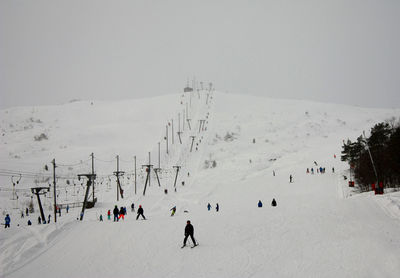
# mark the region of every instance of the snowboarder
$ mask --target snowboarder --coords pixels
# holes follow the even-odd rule
[[[197,246],[196,242],[194,238],[194,228],[191,224],[190,220],[188,220],[185,229],[184,233],[185,237],[184,239],[182,248],[186,246],[187,239],[190,235],[192,241],[194,245],[193,247]]]
[[[260,209],[263,205],[261,201],[262,200],[260,200],[259,199],[258,206]]]
[[[131,206],[131,212],[134,212],[134,203],[132,203]]]
[[[10,229],[10,222],[11,220],[9,214],[7,214],[5,218],[5,228],[9,227]]]
[[[136,219],[137,221],[140,215],[142,216],[145,221],[146,219],[143,213],[144,213],[144,211],[141,205],[139,205],[139,207],[137,211],[137,215]]]
[[[216,212],[220,211],[219,210],[219,205],[220,204],[216,203]]]
[[[276,205],[277,207],[276,199],[275,201],[274,197],[271,203],[271,205],[275,207]]]
[[[33,225],[32,224],[31,220],[28,220],[27,225],[29,226]]]
[[[111,211],[109,210],[108,209],[107,214],[108,220],[112,219],[111,218]]]
[[[292,175],[290,175],[290,183],[292,183],[293,179]]]
[[[211,208],[211,206],[209,202],[207,206],[208,210],[209,212]]]
[[[172,211],[171,213],[171,217],[172,215],[173,217],[176,211],[176,206],[175,206],[169,210]]]
[[[115,207],[113,211],[114,218],[114,222],[119,220],[118,216],[120,212],[119,211],[117,205],[115,205]]]

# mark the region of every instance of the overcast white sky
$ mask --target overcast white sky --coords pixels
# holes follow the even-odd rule
[[[344,103],[373,107],[400,107],[400,0],[329,0],[289,1],[249,0],[243,1],[193,0],[138,0],[124,1],[94,0],[90,1],[74,0],[63,1],[49,0],[22,1],[0,0],[0,108],[22,105],[57,104],[74,99],[100,100],[134,98],[181,92],[188,77],[213,82],[219,91],[282,98],[309,99],[327,102]]]

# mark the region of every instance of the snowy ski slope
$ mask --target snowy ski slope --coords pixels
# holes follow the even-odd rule
[[[0,231],[0,277],[246,277],[398,277],[400,273],[400,194],[395,192],[377,197],[370,193],[356,194],[347,187],[342,175],[348,175],[347,165],[340,161],[342,140],[353,139],[376,123],[400,114],[400,110],[376,109],[304,101],[282,100],[203,91],[191,94],[114,102],[76,102],[58,106],[34,107],[20,107],[0,111],[1,129],[0,168],[42,174],[32,178],[25,175],[17,186],[18,201],[13,198],[10,177],[0,176],[0,193],[1,211],[12,216],[11,228]],[[95,195],[99,199],[94,209],[86,210],[84,221],[77,221],[81,208],[72,208],[68,214],[63,211],[56,224],[37,225],[38,210],[35,198],[35,212],[31,217],[33,226],[26,226],[27,217],[20,219],[20,212],[31,200],[30,187],[48,185],[52,180],[44,181],[43,176],[52,176],[51,159],[56,158],[60,203],[82,202],[84,187],[75,175],[91,172],[91,152],[95,155],[95,171],[98,176]],[[161,148],[160,188],[154,174],[144,197],[145,170],[140,166],[148,163],[148,152],[151,152],[151,163],[158,167],[158,141]],[[199,247],[181,249],[185,224],[189,218],[192,222]],[[120,155],[120,169],[126,172],[122,181],[125,198],[116,202],[116,182],[112,172],[116,170],[116,155]],[[128,207],[126,219],[117,223],[108,220],[105,213],[115,205]],[[146,220],[136,220],[129,208],[132,202],[143,205]],[[43,198],[45,214],[52,214],[52,191]],[[325,174],[306,174],[306,168],[315,167],[314,161],[327,170]],[[188,104],[191,131],[186,122],[184,131],[182,118]],[[134,156],[137,156],[137,194],[134,193]],[[175,193],[174,186],[175,171],[171,166],[181,166]],[[177,136],[179,117],[182,133],[182,145]],[[44,132],[48,138],[41,141],[33,139]],[[168,156],[165,141],[167,125],[169,141]],[[169,210],[174,206],[178,207],[175,216],[171,217]],[[199,128],[199,120],[206,120],[205,129]],[[174,123],[174,145],[171,137],[172,119]],[[277,207],[270,206],[273,197],[277,200]],[[215,211],[216,202],[220,204],[220,212]],[[263,202],[263,208],[256,207],[259,200]],[[206,207],[209,202],[213,206],[210,212]],[[191,136],[195,136],[191,153]],[[105,221],[98,221],[101,213]],[[291,174],[294,182],[288,183]],[[49,172],[43,169],[48,164]]]

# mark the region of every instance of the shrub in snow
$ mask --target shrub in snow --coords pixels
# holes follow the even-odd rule
[[[216,161],[214,160],[205,160],[204,164],[204,168],[206,169],[211,168],[215,168],[217,165]]]
[[[233,133],[227,132],[225,136],[224,137],[224,141],[229,142],[230,142],[236,139],[235,134],[232,132]]]
[[[48,138],[46,134],[42,133],[39,135],[34,136],[34,140],[37,141],[48,140]]]

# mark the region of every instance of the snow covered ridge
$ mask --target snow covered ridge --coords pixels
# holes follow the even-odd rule
[[[55,224],[52,217],[53,191],[42,197],[45,216],[51,215],[51,224],[37,224],[39,214],[35,198],[35,212],[29,216],[33,226],[27,226],[28,217],[21,218],[21,211],[31,199],[30,191],[17,191],[19,198],[14,198],[10,176],[0,176],[0,210],[11,215],[11,227],[0,231],[0,277],[288,277],[397,277],[400,272],[400,222],[396,213],[399,201],[396,193],[376,197],[366,193],[342,199],[347,185],[342,175],[348,167],[339,157],[343,140],[352,139],[378,122],[400,114],[400,110],[374,109],[301,101],[271,99],[213,92],[211,102],[206,104],[206,91],[157,98],[114,102],[76,102],[58,106],[10,109],[1,111],[0,169],[17,170],[51,177],[45,182],[40,180],[37,185],[52,183],[51,159],[55,158],[58,164],[58,202],[82,202],[86,183],[75,175],[91,172],[91,152],[95,155],[95,171],[98,176],[95,192],[98,201],[93,209],[86,209],[83,221],[79,221],[80,207],[71,208],[68,213],[63,209]],[[160,168],[160,187],[153,171],[145,197],[143,193],[146,177],[144,165],[149,163],[148,152],[152,154],[150,163]],[[181,249],[187,220],[191,221],[198,247]],[[116,201],[116,155],[120,156],[120,169],[126,173],[120,180],[125,196]],[[107,219],[107,212],[116,206],[129,209],[125,219],[116,222]],[[34,185],[34,177],[25,175],[15,187],[23,189]],[[147,220],[136,220],[136,212],[130,209],[131,203],[142,206]],[[306,173],[307,168],[316,167],[314,162],[327,169],[325,173]],[[134,155],[137,159],[138,174],[135,195],[134,170]],[[191,128],[181,119],[188,108]],[[176,171],[173,166],[181,166],[174,185]],[[34,140],[43,133],[48,139]],[[177,211],[172,217],[170,209],[175,206]],[[272,198],[278,202],[276,207],[271,206]],[[168,155],[166,148],[166,132],[168,132]],[[178,129],[182,131],[180,143],[177,133]],[[157,155],[160,142],[160,163]],[[176,135],[172,139],[172,124]],[[260,199],[262,207],[257,206]]]

